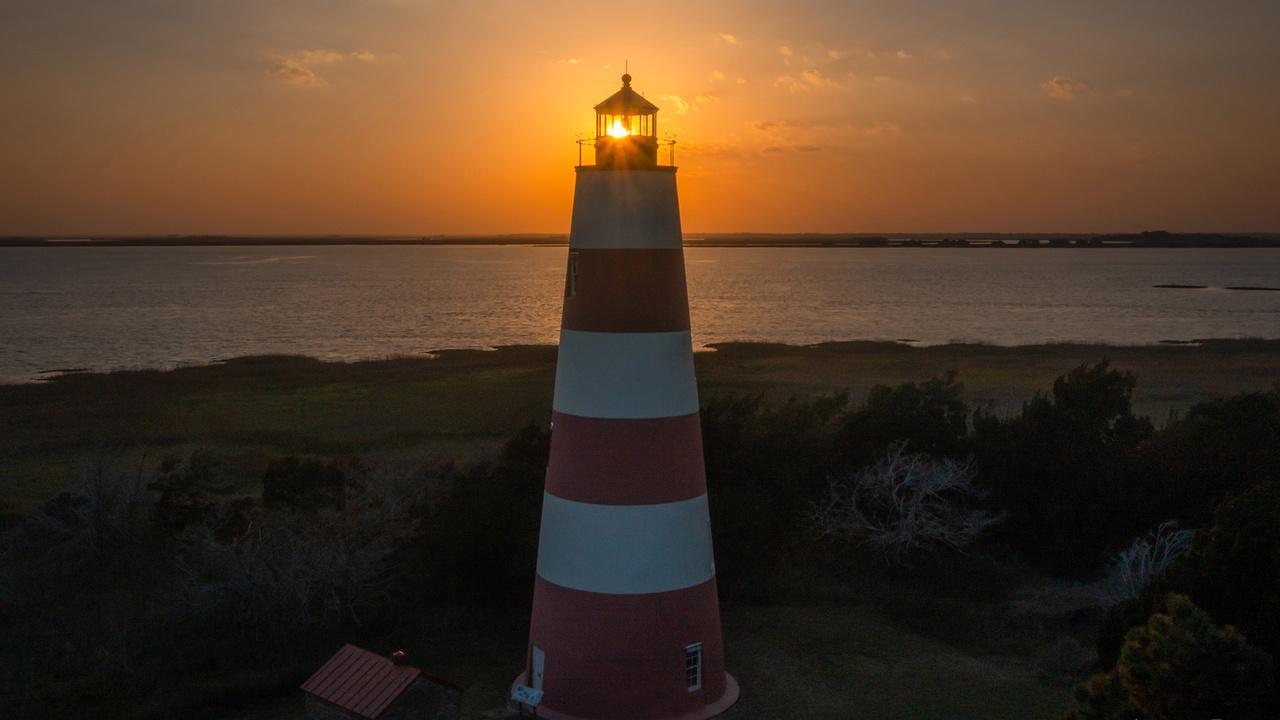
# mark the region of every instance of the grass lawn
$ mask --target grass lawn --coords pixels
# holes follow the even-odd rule
[[[741,701],[726,718],[842,718],[855,717],[922,720],[968,718],[1058,718],[1066,708],[1074,678],[1043,670],[1015,656],[979,654],[904,628],[868,605],[785,605],[732,609],[724,618],[731,668],[744,689]]]
[[[1087,670],[1078,663],[1087,652],[1065,633],[1055,648],[1067,646],[1070,663],[1032,648],[1045,638],[1016,637],[1016,620],[1007,608],[979,609],[995,627],[1009,634],[1000,653],[914,629],[867,598],[839,602],[789,602],[725,608],[723,622],[729,669],[742,686],[741,700],[724,716],[727,720],[802,718],[808,720],[858,717],[882,719],[945,720],[1004,718],[1057,720],[1068,707],[1073,687]],[[409,649],[414,663],[428,671],[454,679],[464,686],[463,718],[479,718],[482,711],[501,706],[510,682],[521,666],[527,629],[515,623],[428,638]],[[261,705],[221,716],[254,720],[303,720],[302,691],[293,691]]]

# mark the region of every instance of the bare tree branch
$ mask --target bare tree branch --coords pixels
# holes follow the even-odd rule
[[[1186,553],[1191,547],[1195,531],[1190,529],[1181,529],[1176,521],[1170,520],[1162,523],[1147,536],[1136,538],[1127,548],[1116,555],[1098,593],[1099,600],[1107,607],[1137,597],[1152,579],[1159,575],[1178,557]]]
[[[920,453],[909,453],[903,441],[889,448],[883,460],[859,472],[831,477],[826,493],[810,504],[808,516],[821,535],[829,539],[873,547],[890,565],[905,565],[915,556],[946,548],[962,552],[1002,517],[978,506],[986,494],[975,485],[976,471],[972,464],[949,459],[935,460]]]

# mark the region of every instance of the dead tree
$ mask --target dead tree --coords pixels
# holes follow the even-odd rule
[[[890,447],[881,461],[860,471],[832,476],[825,493],[809,505],[809,518],[821,536],[839,542],[871,547],[891,565],[906,565],[915,557],[945,548],[962,553],[991,526],[1003,518],[981,506],[987,494],[975,485],[976,470],[971,463],[945,459],[937,460],[920,453],[907,452],[907,443],[903,442]]]

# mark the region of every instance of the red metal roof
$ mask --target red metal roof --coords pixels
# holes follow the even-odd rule
[[[361,717],[375,720],[422,674],[419,669],[406,665],[396,665],[388,658],[348,644],[333,656],[301,686],[304,691]]]

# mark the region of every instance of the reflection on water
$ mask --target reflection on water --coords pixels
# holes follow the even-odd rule
[[[280,256],[258,257],[244,255],[225,260],[194,260],[189,263],[195,265],[244,265],[265,264],[279,262],[296,262],[308,260],[318,257],[314,255]]]
[[[0,379],[27,379],[52,368],[164,367],[254,353],[299,353],[336,360],[425,353],[431,349],[556,342],[566,249],[543,247],[325,247],[287,255],[272,247],[56,248],[0,248]],[[1073,341],[1140,343],[1208,337],[1280,337],[1280,293],[1225,290],[1241,286],[1280,286],[1280,250],[1048,249],[881,249],[691,248],[686,253],[695,340],[702,345],[731,339],[797,343],[853,339],[910,339],[920,342],[976,341],[1003,344]],[[1155,288],[1157,284],[1209,286],[1205,289]]]

